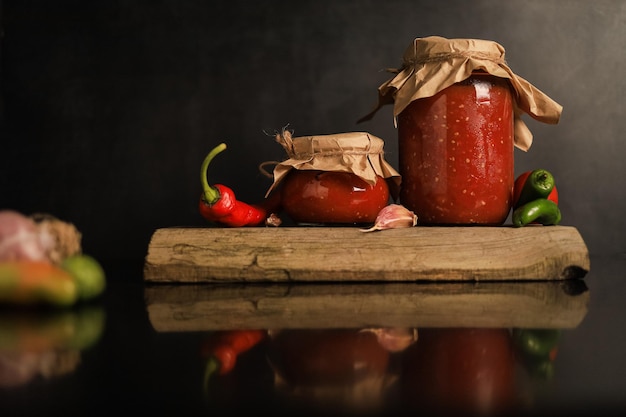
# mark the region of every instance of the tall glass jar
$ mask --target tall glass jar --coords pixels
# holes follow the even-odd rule
[[[499,225],[505,222],[511,207],[514,178],[514,100],[508,80],[487,74],[475,72],[468,78],[444,89],[433,96],[412,101],[398,116],[399,160],[399,169],[402,179],[400,198],[402,204],[416,213],[420,224],[464,224]]]
[[[558,123],[562,109],[560,105],[524,79],[516,75],[506,63],[504,47],[496,42],[479,39],[448,39],[436,36],[415,39],[404,52],[401,68],[388,70],[395,75],[378,87],[378,105],[358,122],[369,120],[384,105],[393,103],[393,115],[397,124],[399,140],[399,171],[402,177],[400,202],[416,213],[419,224],[462,225],[500,225],[505,221],[510,211],[514,178],[513,159],[514,147],[528,152],[534,137],[520,116],[527,114],[537,121],[552,124]]]

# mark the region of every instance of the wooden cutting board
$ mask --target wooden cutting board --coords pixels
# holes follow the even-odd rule
[[[519,227],[417,227],[387,230],[365,233],[355,227],[336,227],[168,228],[157,229],[151,237],[144,266],[144,280],[148,282],[179,283],[274,282],[440,281],[488,281],[560,280],[584,277],[590,268],[589,254],[584,241],[576,228],[569,226],[533,226]]]

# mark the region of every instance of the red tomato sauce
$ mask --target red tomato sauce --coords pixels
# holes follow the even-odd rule
[[[465,81],[452,85],[431,97],[414,100],[398,117],[399,157],[399,171],[402,177],[400,202],[418,216],[418,224],[460,225],[464,224],[501,225],[506,219],[511,208],[514,179],[514,125],[513,98],[508,80],[485,74],[475,74]]]
[[[294,221],[301,224],[366,224],[374,222],[380,210],[388,204],[389,196],[389,190],[386,180],[378,175],[376,185],[371,185],[353,173],[310,170],[292,170],[286,177],[281,194],[283,208]]]

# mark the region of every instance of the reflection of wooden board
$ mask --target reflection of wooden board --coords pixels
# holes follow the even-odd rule
[[[150,322],[155,329],[162,332],[197,331],[255,328],[266,329],[307,328],[423,327],[479,327],[574,328],[582,321],[587,312],[589,293],[583,280],[568,281],[457,283],[378,283],[346,284],[305,284],[289,285],[283,284],[173,285],[146,285],[145,299]]]
[[[144,266],[144,280],[148,282],[218,282],[375,281],[406,281],[427,280],[431,281],[526,280],[558,280],[583,277],[590,268],[589,255],[583,239],[575,228],[567,226],[536,226],[517,227],[416,227],[364,233],[357,228],[344,227],[171,228],[157,229],[151,238]]]

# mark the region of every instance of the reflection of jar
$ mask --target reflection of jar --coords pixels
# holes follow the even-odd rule
[[[297,399],[299,405],[314,407],[318,414],[351,415],[371,414],[385,406],[389,388],[397,377],[389,371],[391,355],[378,341],[376,334],[358,329],[285,329],[277,331],[270,330],[266,353],[269,364],[274,373],[274,381],[277,396],[287,399]]]
[[[485,74],[474,73],[470,78],[450,86],[432,96],[413,101],[398,115],[399,159],[399,170],[403,180],[400,196],[401,203],[415,212],[421,224],[475,224],[498,225],[505,221],[510,211],[514,178],[514,121],[513,98],[508,80]]]
[[[367,133],[357,132],[329,135],[292,138],[290,132],[286,131],[277,135],[277,140],[285,149],[290,158],[278,164],[274,169],[274,183],[267,194],[280,184],[280,191],[282,208],[297,224],[334,225],[360,225],[374,222],[379,212],[389,203],[390,195],[396,196],[390,185],[398,185],[400,176],[383,158],[383,140]]]
[[[502,328],[454,328],[425,328],[419,330],[419,340],[404,351],[400,382],[401,396],[409,409],[415,409],[428,415],[506,415],[515,410],[520,411],[517,399],[516,371],[517,367],[516,358],[508,329]]]
[[[387,183],[382,177],[378,176],[375,184],[371,185],[355,174],[344,172],[336,172],[312,170],[292,170],[285,179],[281,193],[283,210],[297,223],[330,224],[357,224],[374,222],[380,210],[387,205],[389,198],[389,191]]]

